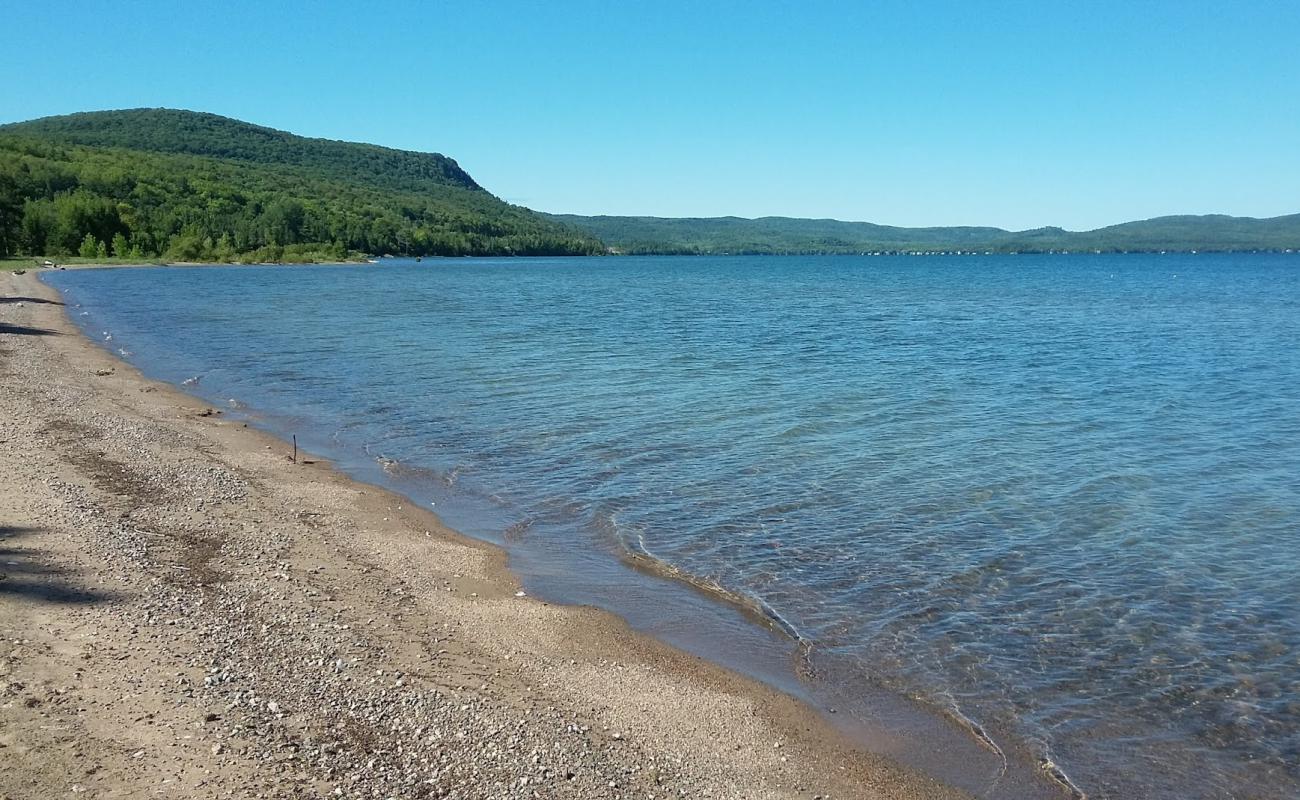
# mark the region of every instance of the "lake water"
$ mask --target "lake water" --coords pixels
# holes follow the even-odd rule
[[[1300,785],[1300,255],[648,258],[393,261],[354,267],[156,269],[48,272],[86,332],[146,371],[242,413],[358,470],[375,465],[458,527],[512,546],[525,573],[528,551],[553,555],[530,581],[579,584],[594,555],[640,554],[753,604],[806,644],[805,681],[851,696],[859,686],[885,689],[980,726],[1004,752],[1053,762],[1090,797],[1296,797]]]

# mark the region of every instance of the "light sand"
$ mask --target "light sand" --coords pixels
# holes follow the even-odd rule
[[[82,337],[64,314],[57,294],[28,274],[0,274],[0,778],[0,795],[18,799],[64,797],[216,797],[951,798],[963,795],[850,745],[815,712],[777,691],[632,632],[618,619],[595,609],[551,606],[519,593],[499,550],[459,536],[394,494],[351,481],[320,462],[291,464],[288,445],[214,413],[196,399],[142,376]]]

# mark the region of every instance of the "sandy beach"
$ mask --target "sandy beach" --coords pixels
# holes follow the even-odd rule
[[[815,711],[768,687],[636,634],[617,618],[596,609],[548,605],[521,593],[497,549],[460,536],[397,495],[349,480],[306,453],[291,461],[289,447],[163,384],[152,382],[82,337],[65,315],[57,293],[27,274],[0,273],[0,617],[0,796],[20,800],[55,797],[636,798],[950,798],[964,795],[851,745]]]

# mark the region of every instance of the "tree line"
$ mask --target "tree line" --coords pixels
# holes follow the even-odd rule
[[[311,165],[261,163],[179,153],[162,153],[68,144],[0,131],[0,255],[70,256],[209,261],[266,261],[336,259],[357,253],[408,255],[569,255],[602,252],[602,246],[594,237],[502,201],[474,185],[441,185],[426,181],[420,188],[396,189],[353,181]]]

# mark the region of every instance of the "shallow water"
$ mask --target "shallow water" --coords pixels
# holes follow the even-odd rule
[[[1053,761],[1090,796],[1293,797],[1300,788],[1300,255],[522,259],[397,261],[354,267],[156,269],[48,272],[87,332],[155,376],[244,409],[317,450],[356,464],[381,462],[408,491],[465,531],[550,552],[615,553],[634,550],[760,602],[810,645],[813,680],[851,695],[857,686],[886,687],[979,723],[1001,747]]]

